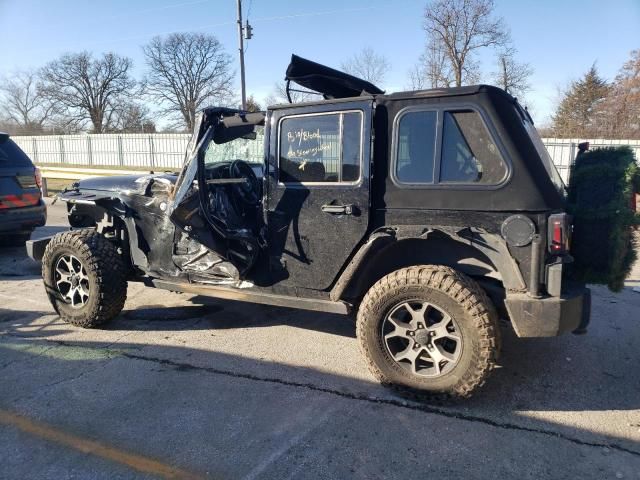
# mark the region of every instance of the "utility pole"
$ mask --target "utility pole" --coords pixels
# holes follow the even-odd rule
[[[241,82],[241,88],[242,110],[246,110],[246,97],[245,76],[244,53],[243,30],[242,19],[242,7],[241,0],[237,0],[237,8],[238,12],[237,16],[239,47],[240,70]],[[248,22],[247,27],[248,32],[250,32]]]

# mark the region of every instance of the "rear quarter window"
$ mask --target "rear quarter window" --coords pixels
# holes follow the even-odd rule
[[[33,165],[29,158],[12,139],[8,139],[4,142],[0,143],[0,165],[7,167],[8,166],[15,166],[24,167]]]
[[[412,109],[400,112],[396,118],[394,129],[394,146],[392,166],[392,179],[396,184],[413,188],[472,186],[492,188],[501,185],[508,177],[509,167],[482,115],[474,109],[455,109],[444,107],[432,106],[423,110]]]
[[[444,111],[442,154],[440,177],[440,183],[472,183],[488,185],[495,185],[500,183],[507,174],[507,168],[497,147],[479,114],[474,111]]]
[[[395,174],[398,181],[405,183],[433,183],[435,162],[437,111],[416,111],[404,114],[398,123],[396,168]]]

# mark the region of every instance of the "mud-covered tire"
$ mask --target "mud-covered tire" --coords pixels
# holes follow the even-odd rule
[[[385,276],[371,287],[360,304],[357,320],[357,334],[361,350],[373,375],[383,384],[417,396],[467,398],[485,382],[496,363],[499,352],[500,333],[496,311],[492,303],[482,288],[470,278],[451,268],[442,266],[425,265],[404,268]],[[460,352],[448,372],[427,377],[414,373],[416,367],[407,368],[406,364],[394,360],[384,333],[384,323],[400,305],[415,302],[423,302],[427,309],[434,307],[444,312],[454,320],[461,343]],[[425,349],[428,360],[432,361]],[[435,342],[429,348],[434,349]]]
[[[120,313],[124,306],[127,293],[127,269],[121,256],[114,245],[103,236],[91,229],[84,229],[60,233],[53,237],[47,246],[42,259],[42,273],[47,294],[55,310],[64,321],[83,328],[95,328],[108,322]],[[84,304],[74,307],[64,297],[57,285],[56,266],[62,257],[74,256],[82,265],[86,274],[86,282],[88,286],[88,298]]]

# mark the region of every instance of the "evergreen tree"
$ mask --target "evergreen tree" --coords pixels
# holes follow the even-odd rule
[[[570,87],[563,97],[553,118],[555,136],[562,138],[587,138],[597,133],[598,117],[597,107],[608,94],[610,88],[606,81],[600,77],[594,64],[580,80],[572,82]]]

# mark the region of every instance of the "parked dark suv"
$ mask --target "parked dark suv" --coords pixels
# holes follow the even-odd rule
[[[40,173],[30,159],[6,133],[0,133],[0,244],[20,245],[30,238],[31,233],[36,227],[43,226],[46,222],[46,207],[41,195],[41,178]]]
[[[357,313],[357,336],[370,369],[381,382],[419,391],[465,397],[482,384],[496,364],[500,343],[499,315],[509,319],[519,337],[552,336],[585,329],[589,319],[590,291],[567,277],[571,220],[565,213],[565,189],[526,111],[506,92],[490,85],[386,94],[366,81],[294,56],[287,72],[288,80],[318,92],[325,98],[315,102],[272,106],[265,112],[251,113],[225,108],[208,108],[200,113],[181,174],[113,177],[82,180],[63,194],[73,230],[30,245],[32,257],[42,258],[44,283],[53,306],[63,320],[84,327],[96,327],[114,318],[124,306],[128,280],[137,280],[157,288],[243,301],[344,314]],[[263,142],[254,140],[263,129]]]

